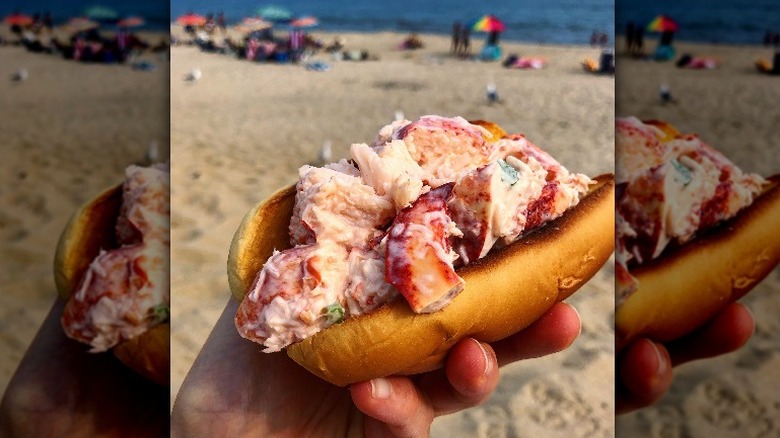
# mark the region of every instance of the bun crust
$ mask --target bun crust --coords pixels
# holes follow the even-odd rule
[[[70,218],[58,241],[54,261],[54,277],[59,296],[64,300],[68,300],[73,292],[77,289],[81,280],[89,265],[99,253],[101,248],[111,248],[116,247],[115,228],[122,204],[122,184],[118,184],[107,189],[78,209]]]
[[[597,176],[597,182],[579,204],[560,217],[510,245],[492,252],[487,256],[458,270],[458,274],[466,280],[465,289],[443,310],[428,314],[414,314],[402,298],[369,313],[332,326],[305,340],[287,347],[288,355],[311,372],[332,383],[340,386],[381,376],[420,373],[440,368],[449,349],[463,337],[470,336],[485,342],[492,342],[518,332],[536,320],[556,302],[565,299],[593,276],[609,258],[614,248],[614,175]],[[274,248],[281,250],[289,247],[288,227],[294,203],[295,189],[293,185],[276,192],[246,215],[233,240],[228,261],[228,274],[232,294],[239,302],[250,289],[255,277]]]
[[[69,220],[59,239],[54,259],[54,277],[59,296],[66,302],[78,287],[90,264],[100,252],[101,248],[116,248],[115,228],[122,204],[122,183],[106,190],[78,209]],[[160,384],[169,385],[170,355],[170,324],[164,323],[156,326],[138,337],[123,342],[112,349],[117,358],[138,373]]]
[[[638,337],[648,337],[661,342],[673,340],[690,332],[717,314],[728,304],[742,297],[771,272],[780,261],[780,174],[768,178],[770,185],[751,205],[729,221],[648,263],[631,271],[639,281],[638,289],[630,295],[616,311],[616,343],[618,350]]]

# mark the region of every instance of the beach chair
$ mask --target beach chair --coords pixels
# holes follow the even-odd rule
[[[768,74],[772,74],[773,72],[772,66],[771,62],[765,59],[757,59],[754,64],[757,70],[761,73]]]
[[[586,58],[586,59],[582,61],[581,65],[585,71],[591,73],[595,73],[599,71],[599,66],[597,61],[591,58]]]
[[[758,71],[762,73],[776,75],[780,75],[780,48],[774,55],[773,60],[771,61],[764,59],[760,59],[755,61],[755,65]]]

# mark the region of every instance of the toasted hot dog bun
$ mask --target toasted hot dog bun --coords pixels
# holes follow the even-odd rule
[[[427,314],[415,314],[402,298],[369,313],[332,326],[307,339],[287,347],[288,355],[311,372],[338,386],[394,374],[414,374],[441,368],[448,351],[462,338],[470,336],[484,342],[492,342],[514,334],[534,322],[556,302],[566,298],[591,278],[608,259],[614,248],[614,175],[601,175],[584,199],[562,216],[510,245],[492,252],[485,257],[457,270],[465,282],[465,289],[442,310]],[[289,248],[288,228],[295,200],[295,186],[290,186],[276,192],[246,215],[233,239],[228,260],[228,276],[232,294],[239,303],[250,289],[257,274],[273,251]]]
[[[122,204],[122,183],[106,190],[85,204],[73,214],[59,238],[54,261],[54,277],[59,296],[66,302],[77,289],[89,266],[102,249],[116,248],[115,228]],[[138,337],[123,342],[112,349],[116,357],[136,372],[160,384],[168,385],[170,380],[170,351],[169,346],[170,326],[167,322],[156,326]]]
[[[730,220],[682,245],[631,271],[638,280],[638,287],[616,311],[616,346],[620,349],[639,337],[647,337],[662,342],[673,340],[690,332],[717,314],[728,304],[742,297],[771,272],[780,260],[780,174],[768,178],[770,184],[753,203]]]

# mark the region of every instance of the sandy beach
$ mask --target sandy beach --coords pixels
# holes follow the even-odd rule
[[[623,56],[617,57],[616,94],[617,115],[669,121],[684,133],[696,133],[709,144],[720,150],[744,170],[767,176],[780,172],[777,128],[780,124],[780,115],[775,108],[780,96],[779,78],[758,74],[752,64],[758,58],[771,59],[772,50],[758,46],[718,46],[682,43],[675,44],[678,53],[717,57],[721,63],[715,70],[689,70],[676,68],[673,62],[640,61]],[[751,309],[756,319],[755,333],[746,346],[736,352],[714,359],[690,363],[677,368],[672,388],[658,404],[634,413],[617,417],[616,424],[618,436],[680,437],[690,436],[751,437],[779,436],[780,397],[775,384],[780,378],[780,339],[777,315],[780,308],[780,269],[776,270],[741,301]],[[662,81],[668,82],[674,101],[662,106],[659,96],[659,88]],[[651,50],[656,46],[652,41],[646,47]]]
[[[135,71],[128,65],[92,65],[66,60],[57,55],[30,53],[20,46],[8,45],[0,47],[0,130],[3,134],[0,168],[0,261],[0,285],[0,342],[4,350],[0,360],[0,390],[4,390],[11,376],[55,298],[56,294],[52,273],[54,250],[61,231],[75,209],[107,187],[122,181],[124,168],[130,164],[143,162],[151,144],[156,143],[159,157],[166,158],[169,152],[168,113],[168,56],[146,53],[137,58],[156,64],[154,71]],[[28,70],[26,81],[12,81],[10,76],[22,69]],[[163,34],[143,34],[143,38],[154,44],[167,36]],[[8,36],[7,29],[1,27],[3,35]]]
[[[334,61],[324,52],[313,59],[329,63],[330,71],[314,72],[295,65],[260,64],[202,52],[191,46],[173,47],[171,76],[172,210],[172,399],[228,298],[225,265],[229,243],[243,215],[255,204],[281,186],[295,181],[300,165],[317,162],[322,142],[331,141],[334,161],[347,156],[351,143],[372,141],[379,128],[393,120],[396,110],[412,120],[426,113],[496,121],[508,131],[525,133],[529,139],[552,153],[570,169],[594,175],[613,170],[613,77],[586,74],[579,65],[584,57],[598,57],[598,48],[545,46],[503,43],[504,52],[547,57],[549,64],[547,69],[530,71],[504,69],[499,62],[487,63],[455,59],[449,55],[449,38],[421,35],[425,47],[417,51],[396,50],[404,34],[383,33],[375,34],[343,34],[347,50],[366,50],[380,60],[360,62]],[[485,405],[435,420],[432,436],[492,436],[607,437],[613,435],[613,283],[611,262],[571,299],[583,318],[582,334],[567,352],[504,367],[499,388]],[[485,95],[487,82],[495,81],[502,103],[489,105]],[[197,83],[183,81],[183,77],[197,67],[203,74]],[[336,35],[316,33],[312,34],[328,44]],[[472,52],[480,49],[483,41],[474,36]]]

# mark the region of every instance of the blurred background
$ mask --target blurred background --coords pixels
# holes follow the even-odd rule
[[[0,125],[2,157],[0,161],[0,336],[0,391],[3,391],[56,296],[52,266],[57,241],[69,217],[77,208],[109,186],[122,182],[127,165],[169,160],[169,66],[168,3],[155,0],[94,2],[75,0],[64,2],[35,0],[31,1],[5,1],[0,4]]]
[[[780,67],[776,53],[780,46],[780,3],[769,0],[752,1],[716,0],[706,4],[690,1],[655,1],[618,0],[616,6],[616,115],[668,121],[682,133],[698,134],[703,141],[723,153],[743,170],[766,176],[780,173],[779,137],[780,115],[776,107],[780,99]],[[616,419],[618,436],[686,437],[691,436],[777,436],[780,413],[780,396],[774,383],[780,379],[780,322],[777,317],[780,307],[780,270],[776,270],[742,300],[756,316],[756,332],[747,345],[738,351],[718,358],[686,364],[675,370],[675,380],[669,392],[657,405]]]

